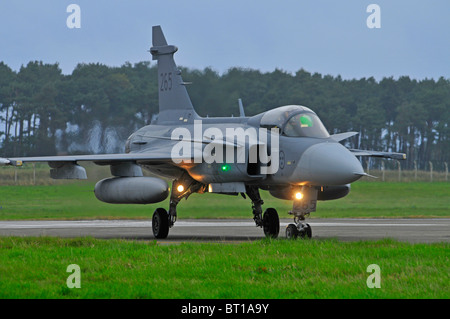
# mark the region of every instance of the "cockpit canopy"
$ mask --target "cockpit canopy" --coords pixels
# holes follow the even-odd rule
[[[265,112],[261,119],[260,124],[261,127],[271,128],[275,127],[280,129],[283,135],[290,137],[304,137],[323,138],[327,138],[330,136],[318,116],[310,109],[304,106],[292,105],[284,106]]]

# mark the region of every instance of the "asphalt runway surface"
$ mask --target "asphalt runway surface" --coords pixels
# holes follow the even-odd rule
[[[306,219],[312,228],[312,239],[334,239],[346,241],[377,240],[388,238],[406,242],[417,243],[450,242],[450,219],[349,219]],[[90,236],[103,239],[121,239],[154,240],[151,227],[151,220],[81,220],[79,221],[0,221],[0,236],[54,236],[70,238]],[[157,243],[202,242],[222,242],[229,243],[264,239],[263,229],[255,226],[253,220],[232,219],[210,220],[185,220],[181,219],[176,222],[174,227],[170,229],[168,239],[159,239]],[[285,238],[285,227],[293,221],[289,219],[281,219],[279,238]]]

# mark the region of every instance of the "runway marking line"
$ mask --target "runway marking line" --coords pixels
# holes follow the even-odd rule
[[[0,229],[11,229],[56,228],[145,228],[151,228],[151,221],[115,220],[84,220],[80,221],[0,221]],[[388,220],[383,221],[379,220],[375,223],[368,222],[363,222],[359,220],[351,221],[339,221],[335,222],[312,220],[305,221],[315,227],[428,227],[432,226],[439,227],[450,227],[450,220],[435,219],[436,223],[431,223],[427,219],[425,223],[420,223],[420,219],[414,220],[403,220],[396,220],[404,222],[400,223],[393,223]],[[176,222],[175,227],[255,227],[254,222],[242,221],[181,221]],[[284,227],[291,223],[282,221],[279,225]]]

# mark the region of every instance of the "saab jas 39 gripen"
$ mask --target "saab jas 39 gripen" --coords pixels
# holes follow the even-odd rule
[[[274,197],[294,202],[290,213],[294,218],[294,222],[286,227],[287,238],[311,238],[311,227],[305,222],[305,217],[316,210],[317,201],[337,199],[346,196],[350,190],[350,184],[367,175],[356,156],[369,156],[399,159],[405,159],[405,154],[349,149],[338,143],[358,133],[352,132],[330,135],[315,112],[305,106],[295,105],[282,106],[247,118],[240,101],[240,117],[202,118],[195,112],[179,70],[174,61],[174,53],[178,50],[176,46],[168,44],[160,26],[154,26],[152,30],[152,46],[150,50],[153,60],[157,60],[158,70],[159,114],[151,124],[140,129],[131,135],[126,142],[124,154],[56,156],[5,158],[0,159],[0,164],[17,166],[27,162],[47,162],[50,167],[50,176],[55,179],[87,179],[86,171],[78,162],[91,161],[99,165],[109,165],[112,177],[101,180],[95,186],[95,196],[101,201],[108,203],[131,204],[148,204],[161,202],[171,195],[168,210],[159,207],[153,212],[152,228],[155,238],[166,238],[177,217],[177,206],[181,199],[186,198],[193,193],[215,193],[248,196],[252,203],[253,218],[257,226],[262,228],[266,236],[275,238],[279,235],[280,223],[278,213],[274,208],[268,208],[263,212],[260,190],[268,191]],[[146,169],[158,177],[144,177],[142,169]],[[172,181],[171,189],[167,181]]]

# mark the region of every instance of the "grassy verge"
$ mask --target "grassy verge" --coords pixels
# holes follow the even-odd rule
[[[28,238],[5,237],[0,239],[0,298],[450,298],[449,273],[450,244],[410,244],[386,240],[375,242],[365,242],[311,241],[266,240],[237,244],[208,244],[192,243],[165,246],[150,242],[144,242],[94,239]],[[66,284],[67,276],[66,267],[71,264],[79,264],[81,272],[81,289],[69,289]],[[381,270],[381,288],[369,289],[366,284],[368,276],[367,267],[372,264],[378,264]]]
[[[149,218],[157,207],[169,208],[168,200],[161,203],[150,205],[116,205],[103,203],[97,200],[93,194],[94,182],[74,182],[56,185],[24,186],[0,186],[0,220],[15,219],[58,219],[131,218]],[[358,182],[353,184],[350,194],[344,198],[331,201],[319,202],[317,212],[311,214],[311,217],[335,218],[346,217],[376,218],[381,217],[450,217],[450,188],[448,183],[443,182],[429,183],[425,182],[411,183],[386,183]],[[186,201],[181,201],[178,207],[179,218],[251,218],[251,202],[240,197],[214,194],[194,194]],[[288,217],[287,213],[292,207],[292,202],[277,199],[272,197],[266,192],[262,192],[262,196],[265,203],[264,208],[273,207],[277,209],[281,217]]]

